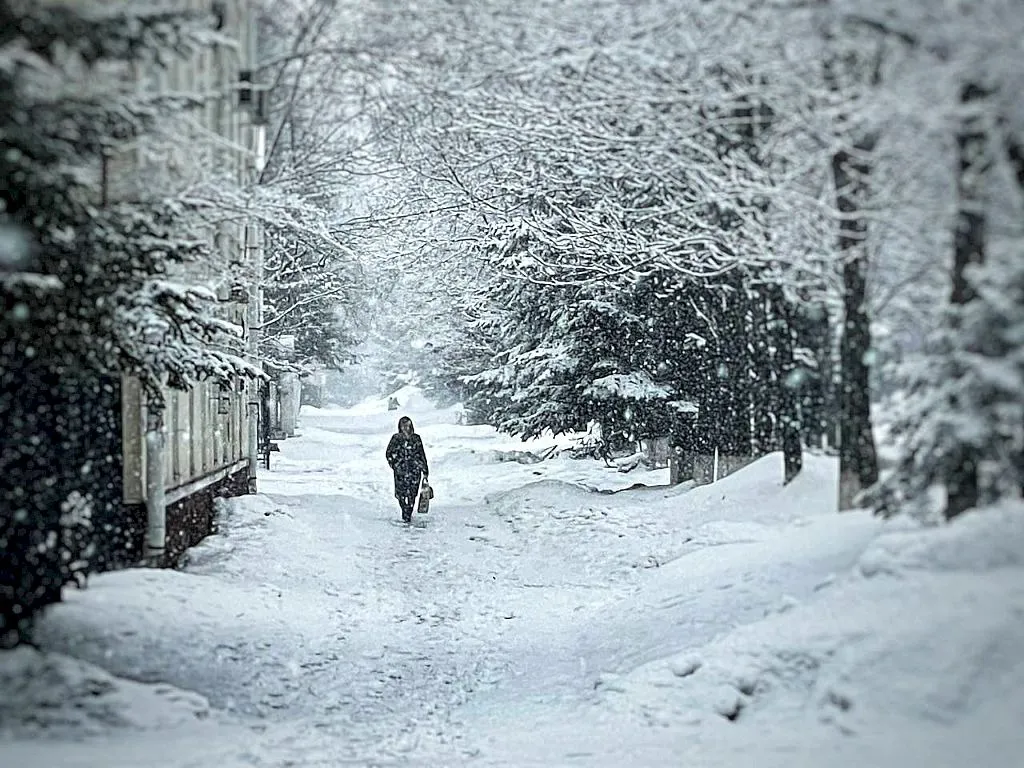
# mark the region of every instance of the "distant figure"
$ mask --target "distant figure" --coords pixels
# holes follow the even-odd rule
[[[399,406],[399,402],[396,397],[392,396],[388,399],[388,411],[398,410]]]
[[[391,437],[386,452],[387,461],[394,473],[395,495],[399,502],[404,523],[411,522],[413,507],[422,481],[428,477],[428,466],[422,441],[419,435],[415,433],[412,420],[407,416],[402,416],[398,423],[398,432]]]

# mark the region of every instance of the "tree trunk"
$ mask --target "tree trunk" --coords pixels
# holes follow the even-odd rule
[[[869,355],[871,344],[870,326],[866,306],[866,246],[867,222],[861,211],[861,204],[867,193],[870,171],[869,158],[877,142],[877,135],[868,133],[855,138],[851,152],[842,148],[831,157],[831,165],[836,198],[836,208],[840,215],[837,245],[842,259],[843,305],[844,316],[839,348],[839,442],[840,464],[839,511],[853,509],[860,492],[878,481],[878,466],[870,410]],[[852,66],[859,79],[876,87],[881,83],[883,46],[878,46],[873,54],[857,55],[852,60],[838,53],[825,57],[823,78],[830,89],[837,94],[843,89],[837,69]],[[841,114],[836,117],[836,125],[848,125],[847,116]],[[830,32],[826,37],[826,45],[833,39]]]
[[[985,252],[985,185],[990,164],[983,113],[977,106],[984,102],[988,94],[979,86],[969,83],[962,87],[960,97],[961,107],[964,111],[956,139],[959,163],[957,182],[958,207],[954,235],[954,257],[952,275],[951,303],[956,306],[966,305],[975,298],[975,291],[966,274],[969,266],[983,264]],[[945,516],[948,521],[979,504],[978,458],[968,446],[962,444],[957,463],[946,479],[947,501]],[[953,315],[953,333],[959,332],[959,318]]]
[[[795,380],[793,375],[796,369],[791,338],[789,338],[790,330],[787,326],[784,332],[787,342],[783,349],[783,375],[780,388],[780,421],[784,459],[784,482],[788,484],[799,474],[803,466],[801,433],[802,429],[799,401],[800,384]]]
[[[1024,196],[1024,143],[1013,133],[1009,125],[1005,125],[1003,136],[1004,148],[1015,177],[1019,192]],[[1016,456],[1016,469],[1021,482],[1020,493],[1024,497],[1024,447],[1022,447]],[[1024,423],[1020,427],[1024,431]]]
[[[803,467],[802,444],[803,427],[800,400],[805,386],[802,379],[796,376],[798,368],[795,353],[797,337],[797,314],[779,285],[775,283],[770,290],[765,314],[770,318],[768,340],[773,352],[773,375],[772,398],[775,409],[778,436],[784,456],[784,483],[788,484],[799,474]]]
[[[860,203],[870,171],[866,158],[874,146],[876,137],[870,136],[856,142],[853,153],[841,150],[832,157],[833,178],[836,191],[836,206],[842,216],[839,226],[838,246],[843,259],[842,271],[844,316],[840,348],[840,480],[839,511],[854,509],[857,494],[878,481],[878,466],[870,411],[869,354],[871,346],[870,324],[866,309],[866,257],[864,249],[867,225],[860,213]]]
[[[751,449],[753,456],[762,456],[780,448],[780,406],[778,382],[781,376],[779,364],[772,346],[776,318],[769,296],[758,297],[752,302],[744,335],[752,349],[750,356],[750,375],[755,383],[747,394],[752,428]]]
[[[732,456],[751,455],[752,434],[749,405],[750,384],[749,379],[750,363],[745,332],[746,304],[738,293],[727,297],[720,310],[719,325],[718,355],[714,362],[716,368],[712,373],[717,390],[717,410],[713,415],[716,438],[714,446],[722,454]]]
[[[833,445],[832,438],[835,431],[831,424],[836,409],[830,407],[835,387],[830,385],[832,368],[831,362],[832,350],[829,322],[827,312],[823,307],[818,313],[817,307],[794,306],[793,318],[797,341],[815,361],[802,382],[799,400],[801,419],[801,438],[803,443],[819,448]]]

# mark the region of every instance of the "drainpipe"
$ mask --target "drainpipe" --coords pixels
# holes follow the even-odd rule
[[[259,419],[259,391],[257,382],[249,382],[247,388],[250,393],[248,403],[248,441],[249,445],[248,456],[248,483],[247,490],[249,494],[257,492],[257,480],[259,437],[258,423]]]
[[[249,292],[249,302],[247,306],[248,346],[250,361],[253,365],[262,368],[260,361],[260,345],[262,324],[264,253],[263,231],[258,223],[250,222],[246,229],[246,254],[248,265],[252,272],[252,280]],[[248,408],[249,453],[248,458],[248,493],[257,493],[257,480],[259,437],[259,421],[261,414],[260,381],[249,381],[247,387],[249,393]],[[252,126],[252,137],[254,153],[254,180],[259,183],[266,164],[266,125],[257,123]],[[269,425],[265,426],[269,435]]]
[[[163,408],[150,401],[146,409],[145,454],[145,489],[147,520],[147,528],[145,546],[145,558],[153,564],[160,564],[165,553],[166,537],[165,449],[165,438],[163,420]]]
[[[249,362],[259,368],[259,337],[261,294],[259,287],[259,281],[262,270],[262,261],[260,253],[259,233],[255,224],[250,223],[245,226],[245,257],[254,277],[247,290],[248,302],[246,307],[247,345],[247,354]],[[259,418],[259,382],[251,380],[246,383],[247,405],[248,451],[247,491],[254,494],[257,489],[257,477],[259,438],[258,422]]]

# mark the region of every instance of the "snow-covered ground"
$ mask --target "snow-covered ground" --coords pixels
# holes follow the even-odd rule
[[[304,411],[302,436],[283,443],[272,469],[260,477],[261,494],[224,503],[219,532],[194,550],[185,571],[130,570],[98,576],[47,614],[36,633],[42,653],[25,648],[0,656],[0,765],[128,767],[416,765],[545,766],[1016,766],[1024,752],[1024,504],[970,514],[954,526],[934,531],[834,511],[836,467],[831,459],[809,456],[807,470],[790,487],[781,487],[781,457],[770,456],[712,486],[667,488],[665,471],[620,473],[591,461],[529,459],[555,441],[522,444],[482,427],[457,425],[455,409],[436,410],[413,390],[399,396],[425,440],[436,497],[429,513],[407,528],[399,522],[383,451],[397,417],[381,400],[350,409]]]

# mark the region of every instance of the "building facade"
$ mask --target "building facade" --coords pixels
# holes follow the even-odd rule
[[[136,535],[140,526],[145,530],[142,554],[154,563],[175,563],[183,552],[213,530],[214,498],[255,492],[260,409],[260,382],[242,379],[230,382],[199,381],[186,391],[166,389],[165,406],[157,411],[146,402],[138,380],[125,376],[120,383],[121,481],[123,511]],[[172,0],[173,7],[196,12],[214,27],[209,44],[192,54],[142,68],[130,74],[138,89],[159,94],[183,94],[203,104],[182,117],[180,129],[196,141],[164,143],[147,138],[118,156],[109,159],[104,174],[107,198],[134,194],[139,182],[159,178],[175,189],[217,183],[240,189],[256,182],[263,168],[265,147],[265,93],[255,85],[258,62],[257,7],[251,0]],[[194,275],[172,274],[173,279],[216,288],[219,315],[238,329],[239,347],[251,364],[258,366],[259,327],[262,320],[263,245],[259,223],[239,212],[216,211],[208,236],[215,245],[216,259],[208,265],[189,265]]]
[[[71,283],[36,305],[47,309],[35,319],[19,290],[25,275],[34,279],[24,284],[53,286],[50,261],[32,257],[7,288],[9,273],[0,275],[5,306],[11,307],[0,353],[0,648],[16,642],[39,609],[60,599],[63,585],[82,581],[89,572],[133,565],[147,559],[155,565],[175,564],[184,550],[212,530],[215,497],[255,490],[260,384],[249,379],[196,383],[189,391],[168,391],[147,403],[138,380],[106,374],[45,339],[61,336],[60,296],[66,296],[72,311],[80,311],[74,301],[107,299],[75,294]],[[257,6],[253,0],[40,0],[23,8],[25,27],[11,30],[36,46],[46,76],[59,72],[73,79],[56,90],[57,98],[83,87],[85,106],[118,104],[124,115],[137,105],[161,124],[148,126],[141,138],[103,134],[104,127],[87,112],[80,127],[73,119],[39,127],[40,143],[83,129],[87,146],[117,139],[117,153],[88,150],[79,163],[71,162],[75,206],[176,199],[182,202],[182,242],[211,244],[200,261],[159,278],[167,285],[207,288],[230,350],[257,368],[262,310],[263,244],[260,228],[245,201],[264,164],[264,95],[257,87]],[[211,26],[195,36],[190,53],[144,64],[76,57],[69,41],[78,29],[52,30],[42,5],[75,7],[93,14],[105,4],[118,12],[151,11],[170,6],[196,12],[197,23]],[[31,105],[46,103],[49,84],[27,79],[24,94],[11,88],[6,126],[21,121],[32,140]],[[40,170],[22,190],[17,178],[10,179],[13,193],[4,196],[5,211],[27,222],[37,201],[27,192],[55,182]],[[133,99],[133,95],[184,95],[188,110],[151,110],[147,98]],[[91,265],[92,244],[82,251],[81,263],[66,264],[71,281],[81,281]],[[232,193],[234,203],[215,197],[218,190]],[[49,169],[47,152],[41,152],[38,167]],[[16,67],[5,82],[21,83]],[[63,227],[60,236],[77,235],[72,227]],[[157,206],[138,206],[142,215]],[[108,282],[100,290],[117,293]]]

